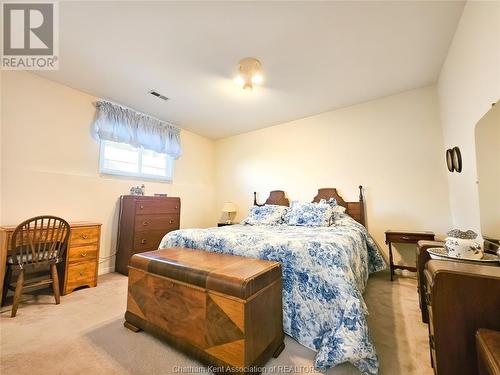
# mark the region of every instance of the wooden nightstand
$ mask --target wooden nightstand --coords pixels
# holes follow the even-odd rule
[[[231,223],[217,223],[217,226],[220,227],[228,226],[237,224],[239,223],[233,222]]]
[[[416,267],[412,266],[400,265],[394,264],[393,259],[392,248],[391,243],[407,243],[416,244],[420,240],[426,240],[433,241],[435,236],[433,232],[427,231],[399,231],[387,230],[385,233],[386,241],[385,241],[389,248],[389,257],[390,269],[391,281],[393,281],[394,273],[394,269],[401,269],[408,270],[413,272],[417,271]]]

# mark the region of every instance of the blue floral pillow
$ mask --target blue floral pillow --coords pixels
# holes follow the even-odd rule
[[[338,204],[335,198],[331,198],[327,200],[325,199],[321,199],[319,203],[325,204],[326,203],[332,205],[330,206],[334,206],[338,205]]]
[[[323,199],[321,199],[319,203],[324,203],[328,204],[332,207],[333,211],[333,217],[334,219],[339,217],[342,215],[339,215],[345,213],[346,209],[345,207],[338,205],[336,200],[335,198],[331,198],[327,200]]]
[[[334,212],[332,206],[327,203],[314,203],[293,201],[289,210],[285,218],[288,225],[303,226],[329,226]]]
[[[275,205],[265,205],[263,206],[255,206],[251,208],[248,217],[242,221],[242,224],[257,225],[274,225],[283,224],[285,216],[289,208],[285,206]]]

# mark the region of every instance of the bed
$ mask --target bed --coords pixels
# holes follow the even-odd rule
[[[322,199],[336,198],[338,204],[346,208],[346,213],[338,216],[331,227],[306,227],[283,225],[236,225],[204,229],[184,229],[168,233],[161,242],[160,248],[183,247],[277,261],[281,263],[283,268],[283,317],[284,331],[300,343],[317,352],[314,362],[315,369],[323,371],[344,362],[350,362],[365,374],[377,374],[379,365],[377,355],[369,335],[366,318],[368,312],[362,296],[370,273],[380,271],[386,267],[377,246],[365,228],[364,203],[361,186],[359,202],[345,202],[334,188],[320,189],[312,202],[318,202]],[[265,203],[288,206],[289,202],[283,191],[273,191]],[[258,204],[254,196],[254,204]]]

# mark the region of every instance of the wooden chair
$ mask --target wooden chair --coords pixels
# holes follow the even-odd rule
[[[12,235],[10,247],[8,251],[6,270],[2,302],[3,307],[8,289],[14,290],[14,295],[11,316],[15,318],[20,301],[23,289],[52,284],[56,304],[60,303],[59,281],[56,265],[63,260],[64,253],[67,247],[70,231],[70,226],[64,219],[54,216],[38,216],[27,220],[17,226]],[[16,283],[10,286],[13,271],[19,271]],[[32,275],[36,274],[36,278],[26,281],[27,275]],[[46,277],[40,279],[41,275]]]

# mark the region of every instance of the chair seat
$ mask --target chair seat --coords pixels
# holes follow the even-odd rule
[[[29,254],[25,254],[21,257],[18,255],[15,256],[15,259],[11,254],[7,258],[7,264],[10,265],[18,264],[33,263],[33,256],[30,252]],[[56,259],[54,258],[53,254],[49,254],[49,252],[45,252],[43,253],[39,253],[38,256],[38,262],[53,260],[57,263]],[[15,263],[14,259],[18,260]]]

